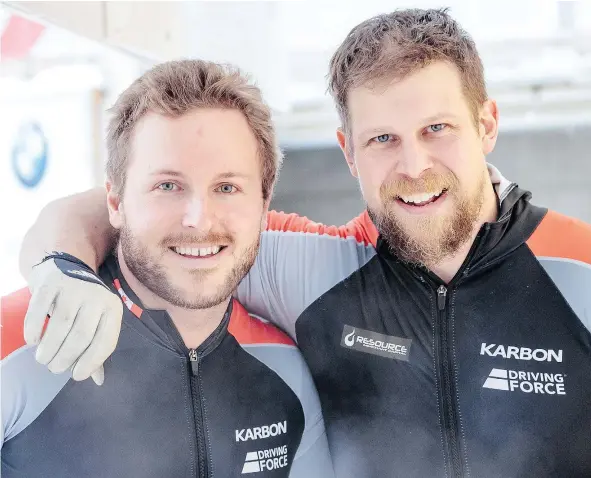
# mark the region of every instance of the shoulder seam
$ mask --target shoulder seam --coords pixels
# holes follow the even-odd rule
[[[587,262],[576,259],[554,256],[535,256],[538,261],[543,261],[564,262],[579,265],[582,267],[591,269],[591,264],[587,263]]]
[[[525,243],[535,257],[551,257],[569,259],[591,264],[591,226],[580,220],[548,210],[545,216]]]
[[[294,345],[294,341],[284,332],[276,326],[249,314],[245,308],[234,298],[232,312],[227,330],[230,335],[232,335],[241,346],[247,345],[266,344],[272,345],[277,344]]]
[[[324,239],[348,241],[355,241],[358,245],[362,245],[366,247],[375,247],[372,243],[366,240],[358,240],[354,234],[346,235],[335,235],[327,233],[322,233],[306,231],[286,231],[278,229],[269,229],[265,231],[264,230],[263,234],[277,234],[288,235],[317,236]]]

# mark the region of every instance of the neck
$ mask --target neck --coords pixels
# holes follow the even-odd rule
[[[484,223],[497,221],[498,215],[498,208],[497,197],[493,187],[487,189],[488,193],[485,195],[480,218],[475,224],[470,237],[465,244],[461,246],[457,253],[436,264],[428,267],[430,270],[446,283],[449,283],[457,273],[467,257],[479,231]]]
[[[120,269],[125,280],[129,286],[137,296],[146,308],[164,310],[168,313],[180,334],[186,346],[191,349],[196,348],[207,339],[220,324],[227,309],[230,297],[218,305],[207,309],[190,309],[176,306],[166,301],[151,291],[140,282],[129,269],[126,263],[120,245],[118,248],[118,258]]]

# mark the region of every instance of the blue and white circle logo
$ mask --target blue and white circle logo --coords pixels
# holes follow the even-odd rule
[[[13,170],[17,178],[25,187],[34,188],[39,184],[46,172],[48,159],[48,147],[47,140],[40,125],[34,122],[23,124],[19,129],[16,135],[12,151],[12,164]]]

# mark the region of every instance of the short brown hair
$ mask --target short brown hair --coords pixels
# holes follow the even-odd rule
[[[116,192],[121,194],[124,190],[130,145],[134,127],[146,113],[153,112],[170,117],[179,117],[196,108],[221,108],[238,110],[244,115],[257,140],[262,169],[262,190],[264,199],[268,199],[270,195],[283,159],[282,154],[278,146],[270,109],[263,101],[260,90],[254,85],[236,67],[198,60],[178,60],[160,64],[145,73],[131,84],[120,96],[110,111],[112,115],[108,125],[107,138],[107,147],[108,157],[106,166],[107,176],[112,183]]]
[[[329,83],[329,90],[335,101],[344,130],[350,132],[347,100],[349,91],[353,88],[364,86],[373,81],[388,79],[402,79],[409,74],[435,61],[446,61],[456,66],[460,74],[465,94],[471,107],[476,122],[479,107],[486,101],[487,96],[482,63],[473,40],[448,13],[446,9],[406,9],[373,17],[354,27],[330,60]]]

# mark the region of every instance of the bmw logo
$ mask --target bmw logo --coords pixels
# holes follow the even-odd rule
[[[19,181],[27,188],[34,188],[40,183],[46,171],[48,158],[48,147],[47,140],[40,125],[34,122],[23,124],[18,130],[12,150],[12,167],[15,174]]]

